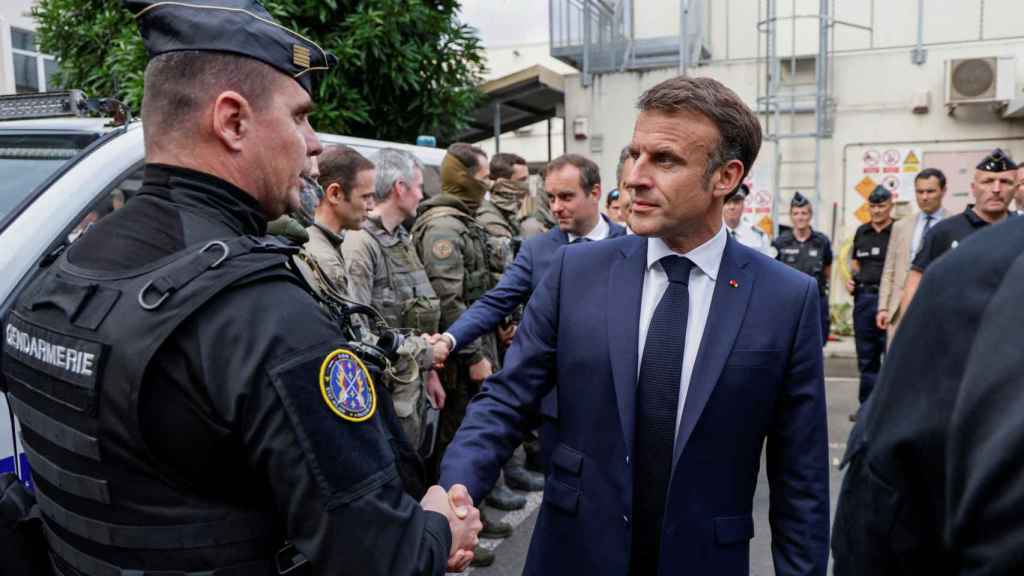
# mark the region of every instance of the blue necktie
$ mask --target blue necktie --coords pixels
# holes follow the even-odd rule
[[[668,276],[669,283],[653,314],[647,334],[639,373],[636,403],[636,426],[634,456],[633,499],[633,532],[630,574],[634,576],[657,574],[662,523],[669,480],[672,466],[676,419],[680,388],[688,310],[688,282],[693,262],[680,256],[667,256],[659,261]]]

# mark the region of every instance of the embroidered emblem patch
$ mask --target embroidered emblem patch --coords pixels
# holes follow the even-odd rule
[[[337,349],[326,357],[320,369],[319,384],[325,401],[332,412],[346,420],[354,422],[361,422],[369,419],[375,411],[377,398],[370,373],[358,357],[351,351],[344,349]]]
[[[440,240],[433,243],[431,250],[434,256],[441,259],[449,258],[454,251],[454,247],[451,241],[447,240]]]

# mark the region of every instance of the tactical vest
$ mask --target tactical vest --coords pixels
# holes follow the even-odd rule
[[[827,240],[815,231],[806,242],[800,242],[793,236],[789,234],[780,238],[776,245],[779,255],[779,260],[792,267],[815,278],[818,284],[821,294],[827,294],[827,280],[824,275],[825,263],[824,259]]]
[[[364,230],[377,242],[384,256],[383,260],[389,285],[385,288],[373,285],[373,302],[390,325],[396,328],[412,329],[417,333],[433,334],[438,332],[440,319],[440,301],[433,289],[424,267],[412,243],[389,237],[383,227],[371,222]]]
[[[435,220],[445,217],[451,217],[459,221],[462,225],[458,231],[463,240],[466,247],[466,251],[463,256],[465,270],[463,280],[463,297],[467,304],[471,304],[481,297],[496,284],[492,274],[491,255],[487,240],[487,233],[475,218],[455,208],[447,206],[436,206],[421,214],[417,220],[414,229],[422,229]]]
[[[504,271],[514,260],[513,240],[518,234],[518,222],[512,224],[496,205],[489,201],[485,201],[477,212],[477,220],[484,228],[486,233],[489,252],[488,264],[496,283],[500,278]]]
[[[246,281],[279,276],[297,280],[284,264],[295,249],[271,237],[240,237],[186,249],[138,270],[111,272],[87,271],[67,262],[66,252],[28,286],[4,322],[4,374],[9,385],[10,401],[21,424],[23,445],[33,470],[37,497],[53,562],[59,573],[90,576],[163,574],[220,576],[276,574],[273,559],[284,539],[269,505],[258,511],[176,487],[158,467],[142,439],[138,401],[151,359],[163,343],[196,310],[227,287]],[[114,566],[108,559],[128,552],[136,559],[133,567]],[[72,545],[62,534],[88,541],[88,553]]]

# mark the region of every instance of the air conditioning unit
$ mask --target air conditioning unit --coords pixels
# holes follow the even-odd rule
[[[1000,57],[990,57],[955,59],[946,61],[946,104],[951,106],[974,103],[1005,103],[1013,99],[1016,86],[1015,77],[1015,59],[1010,55]]]

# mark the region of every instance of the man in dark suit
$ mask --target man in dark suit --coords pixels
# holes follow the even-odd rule
[[[722,199],[741,182],[760,149],[761,132],[757,119],[735,93],[713,79],[679,77],[661,83],[644,94],[630,149],[635,162],[627,179],[635,194],[630,226],[638,235],[560,249],[531,299],[502,371],[489,379],[472,405],[442,464],[441,485],[464,482],[474,496],[486,493],[544,395],[554,389],[560,404],[544,497],[525,570],[526,574],[580,573],[601,575],[706,574],[724,576],[749,574],[749,540],[753,534],[752,504],[763,445],[766,439],[775,571],[780,575],[825,575],[827,564],[829,503],[826,416],[818,296],[814,280],[730,239],[722,227]]]
[[[573,242],[597,241],[625,235],[625,228],[611,221],[599,212],[600,200],[602,195],[599,168],[593,161],[577,154],[566,154],[551,161],[545,169],[544,190],[559,226],[541,235],[530,238],[521,247],[513,263],[506,268],[498,284],[473,304],[440,338],[440,342],[447,343],[449,353],[453,353],[485,334],[491,333],[520,306],[525,305],[541,281],[559,248]],[[511,487],[526,490],[540,490],[542,486],[540,474],[527,474],[516,462],[506,470],[505,480]],[[556,400],[552,393],[543,403],[542,412],[548,420],[557,418]]]

